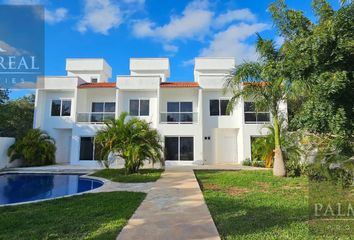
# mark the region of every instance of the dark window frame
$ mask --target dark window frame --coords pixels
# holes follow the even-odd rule
[[[146,98],[141,98],[139,99],[129,99],[129,114],[130,116],[141,117],[145,117],[150,116],[150,99]],[[138,101],[138,107],[137,114],[132,114],[131,107],[131,102],[134,101]],[[142,102],[147,102],[147,105],[148,109],[147,113],[144,111],[142,111]]]
[[[226,98],[221,98],[217,99],[209,99],[209,116],[230,116],[231,114],[227,112],[227,106],[230,101],[230,99]],[[212,106],[212,102],[217,102],[218,107],[217,111],[213,112],[211,106]],[[222,106],[222,102],[224,102],[227,101],[226,107],[224,109]]]
[[[71,117],[72,109],[72,99],[52,99],[51,101],[51,105],[50,116],[53,117]],[[59,102],[60,100],[60,109],[57,110],[59,110],[59,114],[53,115],[53,102],[55,102],[55,101]],[[70,103],[69,110],[69,114],[64,114],[66,113],[62,111],[64,110],[63,107],[63,102],[68,102]]]
[[[257,112],[255,107],[255,103],[250,101],[245,101],[243,105],[244,105],[244,120],[246,124],[256,124],[269,123],[270,121],[270,113],[269,111]],[[257,120],[261,117],[259,116],[262,116],[262,120]],[[253,120],[250,120],[251,119]],[[266,120],[263,120],[264,119]]]
[[[170,161],[194,161],[195,145],[194,136],[165,136],[165,160]],[[167,154],[166,143],[168,138],[177,138],[177,159],[168,159],[167,156],[168,152]],[[191,140],[192,141],[192,145],[188,147],[191,147],[191,158],[187,159],[183,159],[181,158],[187,155],[184,155],[187,154],[188,156],[188,151],[186,154],[185,152],[183,156],[181,153],[182,151],[181,144],[181,139],[187,140]],[[182,157],[180,156],[182,155]]]
[[[95,159],[97,155],[96,154],[96,150],[95,137],[93,136],[80,136],[79,157],[79,161],[98,161],[101,159]],[[91,156],[92,154],[92,159],[81,159],[81,154],[82,154],[81,150],[82,144],[82,139],[84,138],[90,138],[91,140],[92,147],[92,151]]]

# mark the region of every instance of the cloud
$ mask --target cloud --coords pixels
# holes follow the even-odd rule
[[[166,52],[170,52],[173,53],[177,52],[179,48],[177,46],[170,44],[165,44],[164,43],[163,48]]]
[[[40,18],[45,20],[47,23],[52,24],[58,23],[65,20],[67,16],[68,10],[64,8],[57,8],[53,10],[50,10],[46,8],[44,10],[44,16],[42,11],[36,11],[36,12]],[[45,0],[5,0],[3,1],[5,4],[14,5],[44,5],[48,2]]]
[[[253,61],[257,59],[257,54],[255,48],[253,44],[247,43],[247,39],[255,34],[255,33],[263,31],[270,28],[270,25],[263,23],[257,23],[249,24],[245,23],[236,24],[229,27],[224,31],[217,33],[211,41],[208,47],[201,50],[200,56],[207,57],[236,57],[236,63],[240,63],[244,61]]]
[[[1,40],[0,41],[0,51],[2,55],[13,55],[18,56],[23,54],[27,54],[27,52],[23,50],[19,49],[16,48]]]
[[[50,24],[54,24],[62,21],[66,19],[68,11],[64,8],[58,8],[52,11],[45,9],[45,15],[44,13],[45,19],[45,21]]]
[[[219,28],[224,26],[229,23],[236,21],[243,21],[252,22],[256,21],[256,16],[248,9],[239,9],[237,10],[230,10],[225,13],[218,16],[216,18],[213,25],[215,26],[213,27]]]
[[[122,14],[118,5],[116,5],[113,1],[109,0],[85,0],[84,9],[84,15],[82,19],[78,22],[77,26],[77,30],[83,33],[89,30],[91,30],[96,33],[99,33],[107,35],[110,29],[118,27],[122,22]]]
[[[131,4],[136,4],[143,5],[145,2],[145,0],[123,0],[124,3]]]
[[[181,16],[172,16],[167,24],[159,26],[147,19],[143,20],[137,21],[133,25],[133,33],[135,36],[140,38],[145,37],[151,37],[156,39],[160,39],[170,41],[180,39],[187,39],[202,38],[205,34],[209,32],[209,28],[211,24],[213,16],[213,12],[207,9],[208,5],[208,1],[202,1],[198,0],[192,2],[187,5],[183,12]]]

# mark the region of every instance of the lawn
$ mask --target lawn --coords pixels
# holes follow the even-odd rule
[[[13,240],[25,239],[27,240],[34,239],[108,239],[115,239],[128,220],[145,197],[145,193],[121,192],[111,192],[105,193],[87,194],[37,203],[16,206],[0,207],[0,239]]]
[[[125,174],[125,169],[104,169],[96,172],[91,175],[92,176],[105,178],[115,182],[133,183],[152,182],[153,182],[160,178],[161,174],[164,170],[162,169],[140,169],[138,173],[134,174],[128,174],[130,175]]]
[[[196,175],[203,191],[204,197],[220,234],[223,239],[308,239],[308,186],[306,178],[283,178],[273,177],[271,171],[195,171]]]

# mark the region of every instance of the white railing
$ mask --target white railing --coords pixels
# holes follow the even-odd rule
[[[190,124],[197,123],[198,121],[198,113],[196,112],[161,112],[160,115],[160,123],[169,124]]]
[[[77,122],[80,123],[86,123],[101,124],[108,120],[116,118],[115,117],[115,113],[113,112],[79,112],[81,113],[77,113]]]

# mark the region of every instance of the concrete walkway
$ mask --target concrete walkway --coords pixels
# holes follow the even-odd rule
[[[204,200],[204,199],[192,169],[175,171],[169,169],[163,173],[161,178],[157,181],[148,194],[146,198],[123,229],[117,238],[120,240],[141,239],[148,240],[168,240],[202,239],[215,240],[220,239],[216,228]]]

